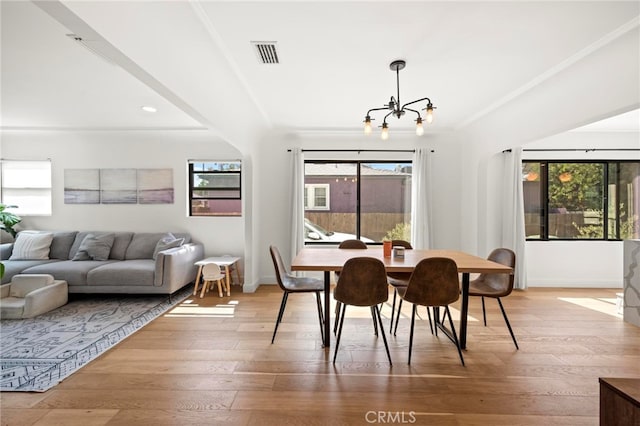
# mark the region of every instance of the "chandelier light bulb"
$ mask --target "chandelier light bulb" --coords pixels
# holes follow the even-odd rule
[[[429,124],[433,122],[433,108],[432,104],[428,104],[426,110],[426,120]]]
[[[418,136],[422,136],[424,133],[424,129],[421,116],[420,118],[419,116],[418,119],[416,121],[416,135]]]
[[[367,135],[372,133],[372,129],[370,116],[366,115],[365,120],[364,133]]]
[[[387,123],[383,123],[382,127],[381,138],[383,140],[388,140],[389,136]]]

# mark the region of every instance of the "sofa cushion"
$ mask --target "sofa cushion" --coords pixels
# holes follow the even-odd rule
[[[89,271],[87,278],[87,284],[90,286],[114,286],[124,282],[128,286],[154,286],[155,262],[150,259],[138,259],[136,260],[128,260],[110,263],[96,268]]]
[[[124,260],[126,255],[126,251],[129,245],[134,234],[133,232],[115,232],[115,236],[114,240],[109,257],[111,259]]]
[[[5,268],[5,273],[2,279],[2,284],[10,282],[13,276],[17,275],[21,273],[25,270],[32,267],[39,265],[51,263],[60,262],[60,260],[54,259],[48,260],[19,260],[3,261]]]
[[[172,233],[166,233],[157,243],[152,256],[153,260],[156,260],[158,252],[168,249],[173,248],[180,247],[184,242],[184,238],[176,238]]]
[[[127,250],[125,258],[126,260],[145,259],[152,259],[155,248],[160,239],[164,237],[166,233],[135,233]]]
[[[44,260],[49,259],[50,248],[53,238],[53,233],[49,232],[31,231],[22,231],[17,234],[16,240],[14,244],[12,253],[9,260]]]
[[[72,260],[76,261],[93,260],[105,261],[109,258],[109,254],[114,241],[115,235],[112,233],[99,235],[89,234],[84,238]]]
[[[23,273],[35,274],[40,273],[47,273],[53,275],[56,280],[66,280],[69,286],[86,286],[87,282],[87,274],[93,269],[108,263],[119,262],[114,260],[100,261],[91,260],[79,262],[70,260],[62,261],[38,265],[24,270]],[[126,285],[126,283],[122,283],[121,284]]]
[[[52,259],[61,259],[66,260],[69,258],[69,254],[71,247],[74,242],[77,231],[73,231],[65,232],[59,231],[57,232],[53,232],[53,239],[50,247],[49,258]]]

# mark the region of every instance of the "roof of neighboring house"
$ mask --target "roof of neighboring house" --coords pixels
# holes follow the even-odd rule
[[[352,163],[305,163],[305,175],[322,176],[356,176],[356,164]],[[373,168],[362,164],[361,169],[361,174],[369,176],[379,175],[392,176],[403,176],[401,177],[411,176],[410,172],[404,172],[392,170]]]

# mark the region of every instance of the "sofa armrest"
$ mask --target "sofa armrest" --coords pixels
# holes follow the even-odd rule
[[[67,303],[68,299],[68,285],[66,281],[62,280],[56,280],[54,283],[30,292],[25,297],[25,303],[24,307],[23,318],[30,318],[50,311]]]
[[[9,296],[11,284],[10,283],[6,283],[8,284],[0,285],[0,298],[4,298]]]
[[[12,253],[14,243],[4,243],[0,244],[0,260],[8,260]]]
[[[178,289],[184,285],[194,281],[197,273],[197,268],[194,263],[203,258],[204,252],[204,248],[202,244],[198,243],[189,243],[178,247],[165,250],[159,252],[156,259],[154,285]]]

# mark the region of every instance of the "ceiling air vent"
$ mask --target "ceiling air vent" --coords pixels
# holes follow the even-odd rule
[[[74,34],[66,34],[67,37],[87,50],[93,54],[97,56],[106,62],[112,65],[116,65],[115,62],[100,51],[101,45],[100,41],[92,41],[83,39],[81,36]]]
[[[255,49],[259,59],[263,64],[279,64],[279,59],[278,54],[276,50],[276,42],[251,42]]]

